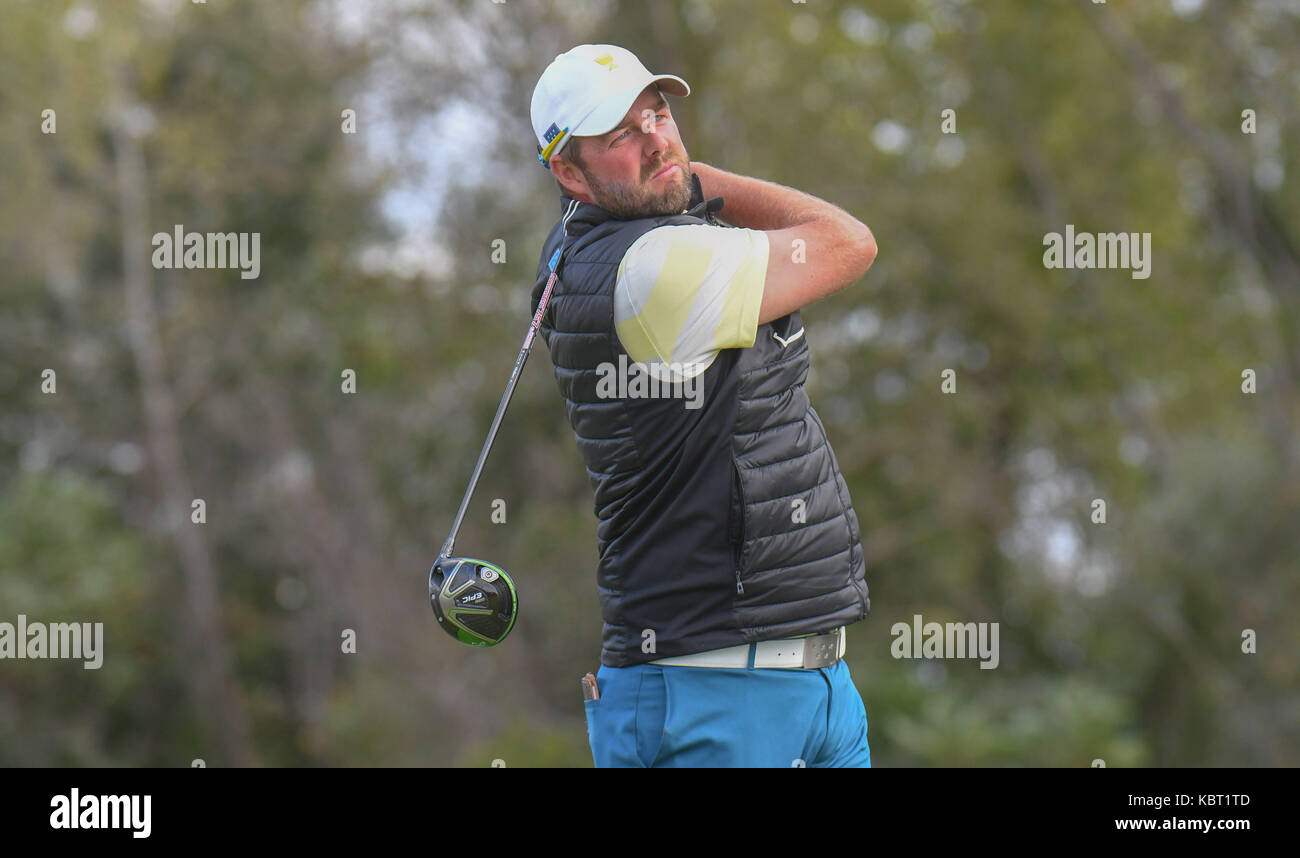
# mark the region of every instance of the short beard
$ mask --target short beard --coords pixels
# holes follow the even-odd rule
[[[679,168],[677,175],[663,188],[656,190],[647,185],[632,187],[621,185],[605,185],[583,170],[590,193],[597,206],[608,211],[619,219],[628,220],[683,213],[690,201],[692,192],[689,163],[682,160],[670,159],[656,167],[655,173],[669,163],[676,164]]]

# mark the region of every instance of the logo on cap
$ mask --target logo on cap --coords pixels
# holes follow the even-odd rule
[[[614,70],[617,67],[613,61],[613,58],[608,52],[594,59],[594,61],[599,64],[607,66],[610,71]]]
[[[544,138],[548,143],[553,140],[560,130],[556,124],[552,123],[546,131],[544,135]]]

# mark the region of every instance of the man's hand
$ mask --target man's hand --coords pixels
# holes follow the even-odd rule
[[[766,231],[769,244],[769,257],[758,321],[761,325],[779,318],[842,289],[861,278],[870,267],[878,250],[870,228],[843,210],[817,197],[771,182],[733,174],[697,161],[690,166],[699,177],[705,197],[722,196],[726,201],[719,218],[732,225]]]

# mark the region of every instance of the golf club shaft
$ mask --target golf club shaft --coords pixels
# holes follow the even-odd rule
[[[454,521],[452,529],[439,555],[445,557],[451,556],[454,546],[454,542],[484,465],[528,356],[544,311],[548,302],[557,275],[553,269],[527,333],[522,349],[518,357],[508,383],[493,420],[486,440],[473,471],[469,484]]]

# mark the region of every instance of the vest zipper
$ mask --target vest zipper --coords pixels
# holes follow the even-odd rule
[[[745,507],[743,487],[739,469],[733,458],[733,474],[738,502],[739,518],[736,539],[734,547],[736,587],[737,595],[743,595],[745,591],[741,577],[743,551],[745,536]]]

